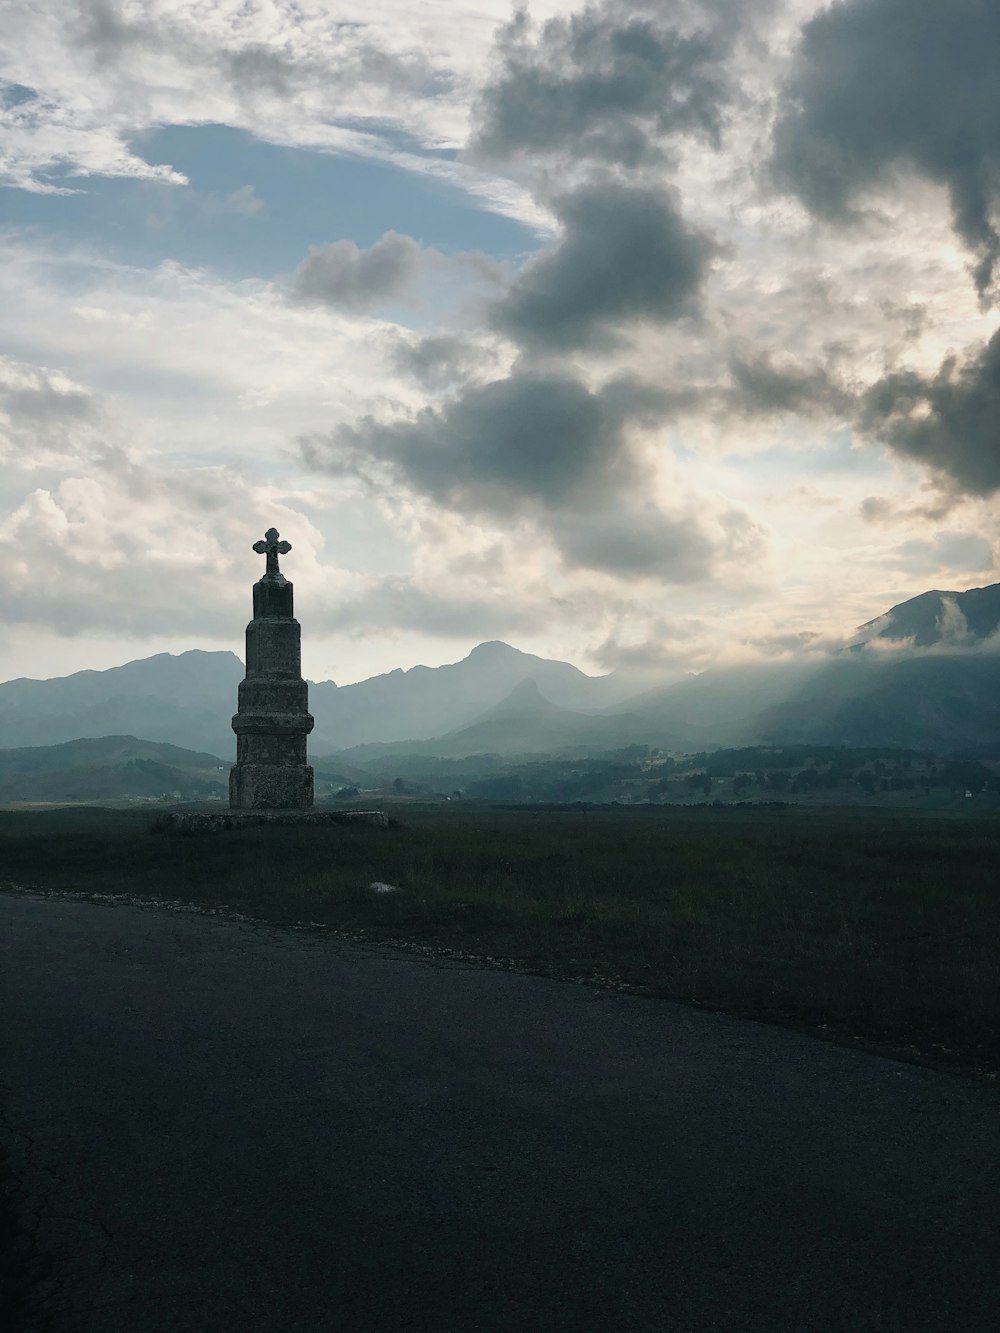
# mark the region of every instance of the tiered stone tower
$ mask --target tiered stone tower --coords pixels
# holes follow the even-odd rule
[[[237,762],[230,775],[230,808],[244,810],[291,810],[312,807],[314,787],[313,769],[307,765],[306,740],[315,723],[308,711],[307,685],[301,675],[301,629],[293,614],[293,586],[279,571],[278,556],[292,549],[288,541],[278,541],[279,533],[272,527],[252,549],[267,558],[265,575],[253,586],[253,618],[246,628],[246,675],[238,690],[238,710],[231,722],[237,737]]]

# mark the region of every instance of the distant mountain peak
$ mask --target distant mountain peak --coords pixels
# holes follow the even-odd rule
[[[494,640],[481,643],[470,651],[465,660],[470,661],[497,660],[521,657],[528,655],[502,641]]]
[[[521,681],[508,696],[487,713],[487,717],[522,716],[529,714],[555,713],[563,711],[542,693],[535,679],[529,677]]]
[[[940,645],[954,647],[971,646],[991,637],[1000,629],[1000,583],[963,591],[929,590],[892,607],[888,611],[859,627],[845,646],[859,652],[876,639],[901,642],[909,639],[917,649]]]

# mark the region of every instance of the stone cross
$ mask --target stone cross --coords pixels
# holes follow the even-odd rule
[[[278,541],[279,535],[277,529],[271,528],[266,531],[264,540],[254,543],[253,550],[259,554],[265,554],[267,558],[265,577],[272,576],[280,576],[278,561],[278,555],[287,553],[292,549],[289,541]]]

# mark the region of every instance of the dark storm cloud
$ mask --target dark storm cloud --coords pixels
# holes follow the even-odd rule
[[[482,157],[501,161],[517,155],[561,154],[630,168],[661,154],[660,140],[673,133],[697,134],[717,145],[721,131],[720,108],[730,96],[721,65],[731,46],[728,24],[702,22],[701,29],[684,35],[655,10],[646,18],[612,4],[603,4],[571,16],[553,18],[536,30],[526,12],[519,12],[497,37],[500,72],[481,94],[472,151]]]
[[[898,167],[910,167],[949,189],[956,228],[978,258],[974,279],[981,294],[989,286],[1000,251],[995,221],[1000,197],[1000,99],[996,93],[1000,52],[1000,7],[995,0],[851,0],[823,11],[805,26],[798,62],[775,129],[774,166],[778,181],[795,192],[814,213],[832,219],[848,219],[857,194]]]
[[[553,208],[565,228],[559,245],[528,263],[504,299],[494,307],[494,326],[522,345],[562,351],[610,342],[612,328],[636,320],[668,321],[696,311],[699,290],[708,265],[719,249],[708,237],[687,227],[680,213],[675,196],[671,191],[608,180],[593,181],[556,200]]]
[[[667,515],[652,503],[627,505],[614,510],[577,511],[557,516],[553,523],[553,533],[567,565],[600,571],[624,578],[650,577],[678,584],[696,582],[707,578],[712,574],[718,549],[695,515]]]
[[[373,466],[387,468],[420,493],[456,509],[508,514],[516,511],[527,501],[546,508],[565,506],[599,482],[606,485],[632,470],[621,456],[621,411],[568,374],[521,372],[484,385],[469,387],[442,408],[425,408],[411,420],[382,424],[367,416],[355,425],[342,427],[326,440],[305,439],[302,446],[307,463],[323,469],[367,475]]]
[[[538,355],[614,346],[625,327],[642,321],[664,323],[697,313],[702,285],[718,245],[684,221],[675,191],[611,174],[662,156],[660,140],[679,132],[718,142],[723,91],[719,63],[731,44],[717,12],[708,22],[704,5],[678,4],[674,15],[697,20],[683,33],[651,4],[648,17],[607,4],[535,31],[521,14],[500,37],[501,73],[483,96],[473,154],[498,156],[559,154],[590,163],[586,181],[554,197],[538,182],[563,228],[557,245],[529,261],[490,312],[492,328],[517,344],[523,359],[506,378],[476,385],[471,353],[457,338],[429,338],[393,354],[397,363],[433,389],[462,384],[455,398],[406,420],[386,423],[370,418],[300,442],[307,466],[361,477],[375,488],[400,486],[460,513],[533,520],[553,539],[567,565],[601,570],[622,578],[641,576],[686,583],[704,577],[730,537],[711,538],[694,515],[666,513],[644,500],[650,477],[629,447],[629,428],[649,428],[693,404],[689,390],[665,390],[622,375],[593,392],[571,370],[539,368]],[[328,265],[317,262],[297,275],[298,294],[329,300]],[[340,300],[339,255],[333,289]]]
[[[886,443],[903,457],[927,466],[951,493],[988,497],[1000,489],[1000,330],[963,364],[953,357],[948,359],[934,376],[924,376],[908,370],[887,375],[863,394],[858,415],[859,428]]]
[[[785,413],[810,414],[818,412],[843,413],[849,409],[852,401],[850,393],[837,383],[823,365],[776,364],[769,353],[744,349],[732,353],[729,360],[732,389],[722,395],[728,409],[750,416],[769,416]]]
[[[328,245],[313,248],[296,272],[293,282],[293,296],[300,301],[318,303],[348,310],[359,310],[379,300],[398,296],[406,290],[417,274],[422,252],[421,247],[410,237],[389,230],[368,249],[361,249],[351,240],[343,239]]]
[[[636,497],[648,478],[628,449],[624,434],[629,425],[653,421],[658,411],[669,412],[669,400],[636,384],[630,392],[618,381],[595,393],[567,374],[518,371],[508,378],[468,388],[441,409],[426,408],[409,421],[384,424],[368,418],[325,437],[305,437],[300,443],[305,464],[317,470],[362,476],[378,487],[403,486],[457,512],[503,519],[534,517],[550,535],[568,565],[600,570],[621,577],[638,575],[685,583],[706,577],[718,547],[693,515],[666,514]]]

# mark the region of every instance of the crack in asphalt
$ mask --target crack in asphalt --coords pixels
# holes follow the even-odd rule
[[[10,1252],[4,1258],[9,1267],[9,1290],[4,1296],[8,1314],[20,1318],[34,1315],[49,1293],[42,1291],[54,1268],[54,1256],[40,1245],[39,1236],[56,1176],[48,1171],[49,1179],[34,1196],[30,1196],[24,1180],[36,1176],[40,1168],[36,1164],[37,1142],[29,1133],[11,1123],[6,1108],[12,1091],[9,1085],[0,1085],[0,1096],[4,1100],[0,1109],[0,1140],[9,1176],[6,1193],[11,1216]]]
[[[39,1161],[39,1142],[30,1132],[11,1121],[7,1109],[13,1090],[10,1084],[0,1084],[0,1145],[6,1153],[10,1175],[9,1201],[14,1220],[11,1253],[13,1272],[9,1305],[21,1328],[45,1333],[54,1327],[57,1319],[88,1312],[93,1308],[79,1301],[80,1291],[109,1266],[109,1255],[116,1236],[101,1220],[57,1210],[59,1193],[66,1189],[67,1177],[50,1163]],[[42,1246],[39,1236],[52,1230],[52,1224],[62,1224],[90,1231],[101,1240],[98,1252],[90,1262],[79,1248],[79,1238],[67,1237],[63,1244]],[[59,1259],[62,1248],[70,1249],[76,1261],[67,1276],[60,1273]]]

